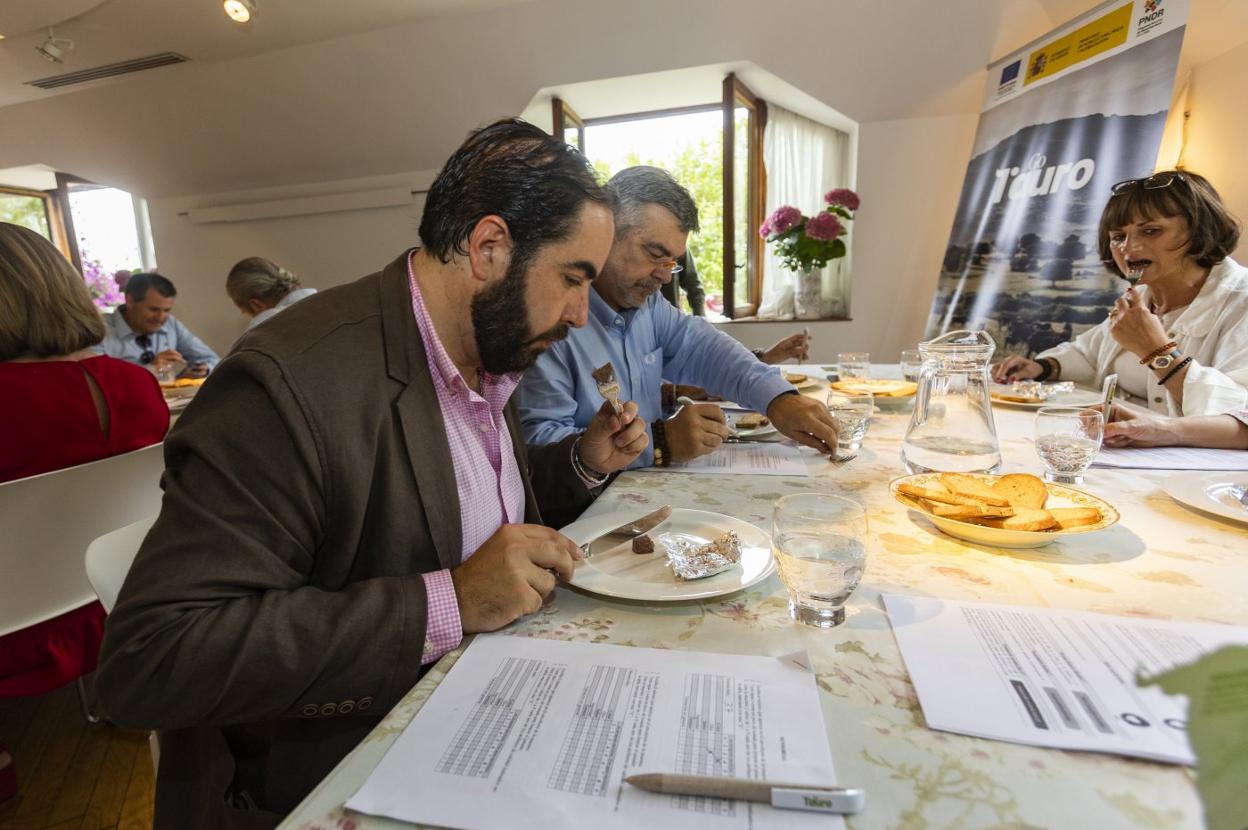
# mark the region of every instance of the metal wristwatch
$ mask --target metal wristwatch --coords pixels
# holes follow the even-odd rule
[[[1180,349],[1175,349],[1166,353],[1157,356],[1148,362],[1148,366],[1153,370],[1162,371],[1172,366],[1181,355]]]

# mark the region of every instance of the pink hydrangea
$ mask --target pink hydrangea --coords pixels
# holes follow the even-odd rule
[[[783,206],[776,209],[767,221],[771,234],[783,234],[802,222],[802,214],[797,208],[790,206]]]
[[[843,232],[843,226],[837,217],[832,213],[824,212],[813,217],[807,221],[804,231],[809,238],[819,241],[833,241]]]
[[[841,206],[851,211],[858,210],[860,203],[860,198],[854,191],[844,188],[839,188],[829,191],[824,197],[825,203],[829,205]]]
[[[772,231],[770,223],[770,220],[765,220],[759,229],[759,234],[761,238],[765,240],[770,236]]]

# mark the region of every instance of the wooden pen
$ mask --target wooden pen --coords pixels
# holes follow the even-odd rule
[[[865,796],[862,789],[775,782],[762,780],[661,773],[645,773],[627,776],[624,782],[651,792],[679,795],[710,797],[766,803],[778,808],[797,809],[828,813],[851,814],[863,809]]]

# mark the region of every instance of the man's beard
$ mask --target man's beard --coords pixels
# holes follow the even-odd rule
[[[529,311],[525,297],[528,265],[519,258],[513,257],[504,278],[498,283],[483,290],[474,297],[471,303],[471,314],[478,352],[484,369],[493,374],[503,374],[522,371],[532,366],[544,349],[534,345],[541,340],[557,341],[567,338],[569,327],[562,323],[536,336],[529,336]]]

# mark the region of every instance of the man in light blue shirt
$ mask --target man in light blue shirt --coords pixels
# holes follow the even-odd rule
[[[698,228],[697,208],[687,190],[664,171],[651,167],[632,167],[617,174],[608,185],[616,197],[614,242],[607,260],[589,292],[589,322],[549,348],[525,374],[518,391],[519,412],[527,442],[538,445],[553,443],[585,428],[603,403],[591,372],[609,361],[614,366],[622,399],[636,400],[640,416],[651,425],[651,444],[630,467],[679,463],[713,451],[728,433],[720,407],[710,404],[685,406],[671,419],[663,421],[660,388],[662,380],[698,386],[766,414],[780,432],[803,444],[830,454],[836,447],[835,424],[823,404],[797,394],[778,369],[761,362],[738,342],[701,318],[680,313],[657,290],[678,271],[675,260],[685,252],[688,234]]]
[[[125,286],[126,303],[104,317],[107,331],[104,340],[95,348],[98,352],[133,363],[150,367],[159,373],[169,367],[185,364],[183,377],[204,377],[219,361],[218,355],[171,314],[177,291],[171,281],[161,275],[149,273],[131,275]]]

